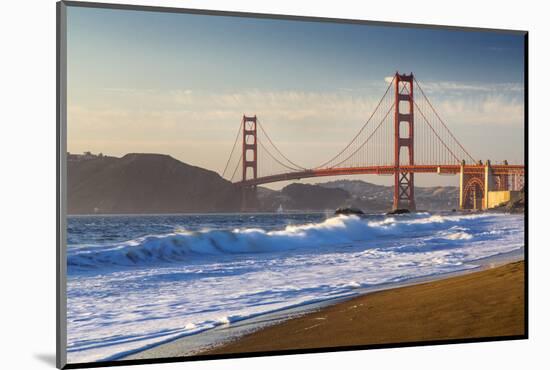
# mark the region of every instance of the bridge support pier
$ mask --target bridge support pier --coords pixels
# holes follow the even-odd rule
[[[522,174],[502,170],[502,166],[495,171],[495,170],[488,159],[485,164],[479,163],[479,165],[472,168],[467,169],[463,160],[460,167],[459,198],[459,208],[462,210],[485,210],[495,206],[503,200],[509,198],[511,199],[515,192],[522,189],[516,186],[515,181],[511,184],[510,175],[515,179],[522,178]],[[504,165],[509,165],[505,160]]]
[[[465,161],[462,161],[460,169],[459,190],[459,209],[464,210],[482,210],[487,209],[488,192],[493,183],[492,174],[489,160],[482,168],[480,163],[479,169],[465,171]]]
[[[394,177],[395,181],[394,185],[394,189],[393,210],[404,208],[415,212],[416,208],[414,196],[414,173],[410,172],[405,172],[397,171]]]

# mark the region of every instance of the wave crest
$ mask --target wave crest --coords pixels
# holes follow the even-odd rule
[[[287,226],[284,230],[268,231],[258,228],[226,230],[205,230],[198,232],[191,232],[183,230],[168,234],[147,236],[120,243],[109,245],[69,249],[68,262],[69,270],[87,270],[107,266],[131,266],[159,262],[175,262],[188,260],[190,257],[235,254],[266,253],[305,248],[317,248],[328,245],[348,245],[355,242],[368,241],[380,236],[396,236],[409,231],[426,231],[440,229],[448,223],[456,224],[464,220],[481,217],[485,215],[459,215],[447,216],[419,214],[408,217],[388,217],[381,221],[369,221],[354,215],[348,216],[342,215],[326,219],[322,222]],[[457,234],[447,236],[451,239],[469,239],[466,234]]]

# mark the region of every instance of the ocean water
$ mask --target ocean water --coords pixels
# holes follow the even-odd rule
[[[319,213],[298,214],[171,215],[131,216],[76,216],[68,218],[68,324],[68,363],[111,360],[160,343],[261,314],[318,301],[355,295],[358,288],[469,269],[477,267],[476,260],[521,249],[524,244],[524,216],[499,214],[421,213],[404,215],[333,216]]]

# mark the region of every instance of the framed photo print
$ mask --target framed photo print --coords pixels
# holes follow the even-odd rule
[[[58,368],[69,368],[442,344],[527,338],[527,66],[527,31],[465,28],[338,19],[63,1],[58,3],[58,267]]]

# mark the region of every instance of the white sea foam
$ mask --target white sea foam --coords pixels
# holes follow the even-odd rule
[[[326,299],[357,294],[358,288],[476,267],[476,259],[513,251],[523,246],[523,216],[490,214],[454,215],[432,215],[426,214],[389,217],[374,222],[354,216],[331,217],[323,222],[288,226],[280,230],[249,229],[188,231],[137,238],[126,242],[100,246],[81,246],[69,249],[68,314],[68,357],[70,362],[84,362],[116,358],[124,354],[179,337],[268,312]]]
[[[391,217],[375,222],[367,222],[356,216],[341,216],[330,218],[321,223],[301,225],[291,225],[282,230],[274,231],[266,231],[262,229],[208,230],[197,232],[182,231],[163,235],[152,235],[112,245],[76,248],[69,251],[68,264],[70,272],[77,270],[89,270],[119,266],[131,266],[151,264],[162,262],[172,262],[185,261],[205,255],[210,256],[230,254],[263,253],[305,249],[315,247],[342,245],[387,236],[399,236],[409,231],[415,233],[441,229],[446,224],[457,224],[480,218],[487,217],[487,215],[434,216],[423,217],[421,213],[414,218],[398,219]],[[464,232],[446,235],[446,239],[468,239],[472,236]]]
[[[472,238],[473,236],[470,234],[466,232],[464,232],[460,231],[462,232],[450,233],[443,237],[450,240],[467,240]]]

